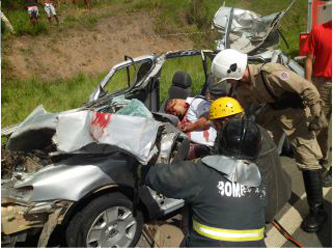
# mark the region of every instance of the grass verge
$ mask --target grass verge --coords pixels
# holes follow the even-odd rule
[[[77,76],[71,79],[60,79],[50,82],[45,82],[34,79],[26,80],[13,80],[2,83],[1,100],[1,125],[4,127],[20,122],[35,108],[42,103],[46,109],[51,112],[61,111],[79,107],[88,100],[89,96],[100,81],[104,75],[100,75],[95,77],[89,77],[81,73]]]

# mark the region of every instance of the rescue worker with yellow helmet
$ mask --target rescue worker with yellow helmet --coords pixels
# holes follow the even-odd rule
[[[291,179],[287,173],[283,170],[275,143],[265,129],[258,125],[261,135],[261,149],[257,158],[255,161],[259,168],[261,173],[263,182],[266,187],[267,201],[267,205],[265,209],[265,218],[267,223],[272,222],[279,211],[288,201],[291,195]],[[219,131],[222,131],[225,123],[233,119],[238,119],[245,116],[244,110],[238,101],[231,97],[223,97],[212,102],[209,112],[209,119],[214,127]]]
[[[323,157],[314,132],[328,125],[322,109],[323,103],[315,86],[310,82],[290,70],[281,64],[276,63],[254,64],[248,64],[248,60],[247,55],[232,49],[227,49],[218,53],[213,60],[212,65],[212,73],[217,81],[222,81],[226,80],[231,83],[236,96],[243,108],[247,110],[250,105],[265,105],[260,114],[256,117],[256,121],[271,133],[276,144],[284,132],[287,136],[294,151],[294,156],[298,167],[302,171],[310,212],[303,221],[302,226],[303,230],[310,232],[316,232],[321,228],[327,217],[323,207],[323,197],[321,181],[321,167],[318,160]],[[306,115],[310,110],[311,116]]]
[[[222,129],[223,125],[223,123],[234,117],[241,117],[245,114],[243,109],[237,100],[231,97],[221,97],[223,98],[219,98],[213,102],[212,103],[210,107],[209,114],[209,119],[214,125],[217,130],[218,130]]]
[[[249,119],[233,119],[226,123],[223,130],[216,140],[217,155],[209,155],[196,162],[190,161],[182,161],[170,164],[157,164],[150,167],[145,166],[138,170],[147,185],[168,197],[183,199],[189,204],[192,210],[192,227],[182,245],[186,247],[265,247],[264,239],[265,221],[264,211],[266,202],[265,188],[262,184],[259,168],[254,162],[261,148],[261,140],[260,131],[257,125]]]

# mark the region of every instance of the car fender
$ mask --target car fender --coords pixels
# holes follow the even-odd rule
[[[117,152],[112,154],[104,155],[76,155],[60,162],[48,166],[22,180],[17,182],[13,187],[16,188],[33,187],[33,194],[29,200],[33,202],[58,199],[75,201],[79,200],[88,194],[104,186],[111,185],[111,184],[120,185],[134,186],[134,178],[131,170],[135,165],[136,163],[133,157]]]

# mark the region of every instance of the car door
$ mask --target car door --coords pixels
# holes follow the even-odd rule
[[[132,58],[126,55],[124,61],[115,65],[100,83],[96,89],[91,95],[87,104],[86,107],[93,107],[107,101],[111,100],[114,96],[125,95],[125,98],[130,99],[135,98],[141,101],[152,111],[157,110],[159,101],[158,88],[158,74],[159,70],[154,70],[156,66],[155,60],[156,56],[153,55],[140,56],[142,57]]]

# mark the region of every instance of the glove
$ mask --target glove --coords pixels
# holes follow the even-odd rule
[[[310,119],[309,127],[308,127],[310,131],[315,131],[315,132],[319,131],[323,128],[324,128],[328,126],[328,123],[326,117],[322,114],[319,116],[312,116]]]

